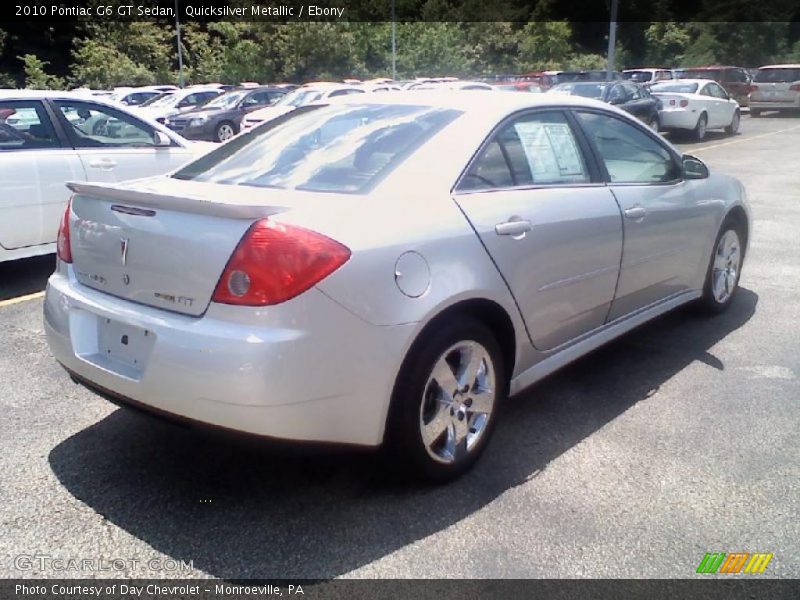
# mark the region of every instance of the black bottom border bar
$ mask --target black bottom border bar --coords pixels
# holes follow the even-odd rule
[[[119,600],[135,598],[147,600],[234,600],[277,598],[312,600],[342,599],[387,600],[400,598],[448,600],[482,598],[563,600],[577,598],[597,600],[639,599],[646,600],[687,600],[691,599],[716,600],[779,600],[800,598],[800,580],[765,579],[711,576],[707,578],[671,580],[634,579],[622,580],[583,579],[553,580],[443,580],[377,580],[355,579],[319,580],[297,579],[254,580],[174,579],[147,580],[97,579],[28,579],[0,581],[0,599],[5,600],[31,599],[42,600]]]

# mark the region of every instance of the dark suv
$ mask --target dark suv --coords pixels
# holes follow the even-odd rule
[[[720,84],[728,93],[732,97],[738,102],[740,106],[748,106],[748,96],[751,79],[746,69],[740,67],[730,66],[709,66],[707,67],[698,67],[685,69],[681,69],[680,78],[693,79],[708,79],[713,80]]]
[[[244,116],[249,112],[273,104],[286,94],[286,89],[266,86],[232,90],[219,96],[197,108],[168,118],[165,124],[171,129],[188,139],[224,142],[238,133]]]

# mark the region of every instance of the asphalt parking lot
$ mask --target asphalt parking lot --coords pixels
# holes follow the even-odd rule
[[[508,403],[491,446],[476,469],[454,484],[437,488],[398,482],[387,476],[370,454],[293,455],[260,446],[215,438],[120,410],[73,384],[50,357],[42,330],[40,294],[54,261],[51,257],[0,265],[0,568],[0,577],[78,577],[92,574],[26,567],[19,555],[127,560],[124,570],[95,573],[99,576],[160,577],[429,577],[433,578],[516,577],[691,577],[706,552],[765,552],[775,554],[764,576],[800,578],[800,235],[800,117],[744,118],[736,138],[712,133],[705,142],[679,144],[708,163],[712,171],[734,174],[747,186],[756,222],[738,296],[729,313],[709,320],[684,310],[665,316],[558,373]],[[193,571],[169,570],[168,560],[192,562]]]

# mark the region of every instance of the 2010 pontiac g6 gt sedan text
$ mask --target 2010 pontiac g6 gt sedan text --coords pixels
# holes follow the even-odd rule
[[[712,313],[724,311],[734,297],[751,229],[743,186],[731,177],[715,174],[622,111],[597,101],[567,96],[511,94],[489,98],[469,92],[396,92],[339,99],[302,108],[242,135],[170,175],[116,185],[76,183],[59,232],[57,269],[49,281],[44,309],[46,331],[53,354],[76,381],[118,402],[229,429],[277,438],[389,447],[402,463],[436,481],[454,477],[471,466],[488,443],[501,402],[565,364],[642,323],[680,305],[694,301]]]

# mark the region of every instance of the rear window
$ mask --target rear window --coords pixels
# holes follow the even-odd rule
[[[800,69],[792,68],[762,68],[757,71],[754,81],[760,83],[783,83],[792,82],[800,80]]]
[[[655,93],[696,93],[698,88],[698,83],[662,83],[651,86],[650,92]]]
[[[394,105],[352,105],[310,106],[298,109],[286,116],[269,122],[242,135],[188,165],[174,174],[174,178],[223,184],[342,193],[363,193],[392,171],[408,156],[443,127],[460,115],[459,111],[426,106]]]

